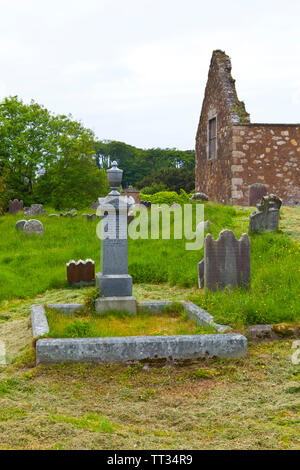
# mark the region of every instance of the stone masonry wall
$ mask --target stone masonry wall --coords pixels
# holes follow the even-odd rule
[[[300,204],[300,125],[260,124],[243,124],[232,126],[232,158],[231,167],[232,189],[232,204],[237,204],[248,205],[248,190],[250,184],[257,183],[261,183],[266,185],[269,194],[273,193],[282,198],[284,205],[291,205]]]
[[[235,87],[235,81],[231,75],[231,62],[229,57],[222,51],[214,51],[212,56],[205,93],[196,139],[196,149],[195,188],[196,192],[200,191],[209,195],[210,199],[219,201],[225,203],[231,201],[231,184],[232,130],[233,124],[237,124],[243,122],[249,122],[249,116],[244,107],[244,104],[238,100]],[[217,115],[217,155],[216,159],[209,160],[207,157],[208,135],[208,121]]]

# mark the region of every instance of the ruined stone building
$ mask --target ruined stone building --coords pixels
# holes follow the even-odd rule
[[[300,204],[300,124],[267,124],[251,123],[243,102],[239,101],[236,91],[235,82],[231,74],[231,60],[223,51],[215,50],[212,56],[199,124],[196,137],[196,176],[195,187],[197,191],[206,193],[213,200],[225,203],[248,205],[249,199],[249,187],[254,184],[262,183],[268,193],[274,193],[282,198],[284,205],[293,205]]]

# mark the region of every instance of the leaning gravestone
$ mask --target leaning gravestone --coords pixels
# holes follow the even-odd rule
[[[239,241],[237,240],[233,232],[227,229],[221,231],[217,240],[215,241],[210,233],[206,236],[204,246],[204,288],[213,291],[219,289],[221,290],[227,287],[233,288],[237,286],[240,286],[246,289],[250,287],[250,240],[248,234],[243,234]]]
[[[31,234],[35,234],[42,235],[44,231],[43,225],[40,221],[33,219],[31,219],[25,222],[27,223],[24,226],[24,233]]]
[[[267,187],[263,184],[259,183],[255,183],[249,186],[249,198],[248,205],[251,206],[255,206],[261,201],[262,197],[267,195]]]
[[[277,231],[279,224],[280,208],[282,204],[282,200],[278,196],[271,194],[262,198],[261,202],[257,206],[258,210],[250,215],[249,224],[249,232],[256,233],[268,231]]]
[[[26,220],[19,220],[15,225],[15,229],[18,230],[22,230],[23,232],[24,226],[27,222]]]
[[[9,201],[9,213],[12,214],[16,214],[21,211],[23,210],[23,200],[14,199]]]

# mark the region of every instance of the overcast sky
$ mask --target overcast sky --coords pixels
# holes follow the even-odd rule
[[[27,102],[33,99],[56,113],[71,114],[93,130],[98,138],[118,140],[140,147],[176,147],[180,149],[194,148],[194,144],[211,54],[214,49],[221,49],[231,56],[239,98],[245,101],[252,122],[295,123],[300,121],[300,0],[252,0],[248,2],[240,0],[79,0],[0,0],[0,96],[17,95]]]

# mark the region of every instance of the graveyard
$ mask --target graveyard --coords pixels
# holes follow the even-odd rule
[[[209,291],[198,287],[197,265],[203,257],[204,250],[185,251],[184,240],[128,240],[128,269],[133,281],[133,295],[139,305],[169,302],[174,306],[152,315],[142,310],[135,315],[129,315],[125,312],[111,311],[101,319],[90,310],[96,295],[94,285],[69,286],[66,277],[66,265],[71,259],[94,260],[96,273],[100,268],[100,241],[96,235],[97,218],[88,218],[81,215],[95,213],[89,208],[79,210],[76,217],[48,217],[56,211],[50,207],[44,207],[45,213],[33,216],[43,224],[43,233],[32,235],[14,228],[21,215],[7,214],[0,218],[1,264],[0,332],[7,341],[7,364],[0,374],[0,396],[3,403],[0,414],[0,427],[9,422],[10,428],[1,444],[3,448],[67,449],[78,448],[204,448],[271,448],[292,449],[297,447],[297,423],[299,383],[299,368],[290,362],[292,339],[298,336],[300,322],[299,269],[300,253],[299,232],[300,208],[283,206],[280,210],[279,231],[249,234],[251,245],[251,287]],[[164,361],[136,361],[125,366],[114,362],[100,364],[82,363],[36,364],[35,349],[38,341],[52,341],[56,338],[90,338],[101,336],[105,338],[144,336],[155,338],[172,335],[215,337],[217,332],[213,325],[197,325],[182,313],[183,301],[211,314],[216,324],[229,326],[233,331],[218,336],[245,335],[248,339],[247,355],[234,358],[211,357],[168,364]],[[223,229],[232,230],[237,239],[248,232],[249,218],[255,208],[223,205],[205,201],[205,219],[210,221],[207,231],[215,241]],[[31,332],[30,313],[31,305],[44,305],[49,326],[46,340]],[[251,326],[276,324],[275,341],[264,341],[249,334]],[[68,316],[50,307],[57,305],[85,306],[83,312],[75,310]]]
[[[49,63],[47,80],[36,74],[31,92],[22,90],[23,67],[19,67],[20,98],[15,87],[0,103],[0,449],[45,450],[260,450],[299,450],[300,336],[300,195],[299,178],[300,124],[252,123],[244,102],[238,98],[230,57],[222,49],[213,50],[195,142],[191,138],[198,96],[192,93],[203,71],[192,72],[191,63],[201,64],[185,46],[165,54],[175,66],[171,79],[180,80],[168,99],[170,82],[163,79],[164,57],[159,68],[147,60],[145,90],[130,79],[134,61],[139,63],[139,76],[144,61],[132,59],[114,65],[108,54],[103,63],[108,74],[103,85],[104,69],[84,62],[70,64],[66,53],[55,79],[50,82],[51,56],[43,52]],[[53,93],[53,101],[46,96],[43,105],[35,101],[39,96],[37,80]],[[79,67],[82,92],[71,92]],[[158,87],[161,80],[166,88],[156,95],[150,85],[154,77]],[[272,75],[262,60],[256,77]],[[280,101],[270,111],[272,116],[293,98]],[[244,70],[253,72],[249,56],[243,52]],[[176,61],[181,53],[185,58],[182,75]],[[102,45],[112,41],[120,28],[114,28]],[[126,81],[130,84],[132,96],[125,99]],[[255,88],[248,89],[248,97],[260,97]],[[100,36],[107,21],[95,29]],[[156,59],[168,51],[163,46]],[[117,78],[119,68],[125,80]],[[257,88],[263,86],[263,80],[257,80]],[[260,111],[269,107],[258,103]],[[260,50],[253,51],[255,61]],[[32,95],[30,103],[22,100]]]

